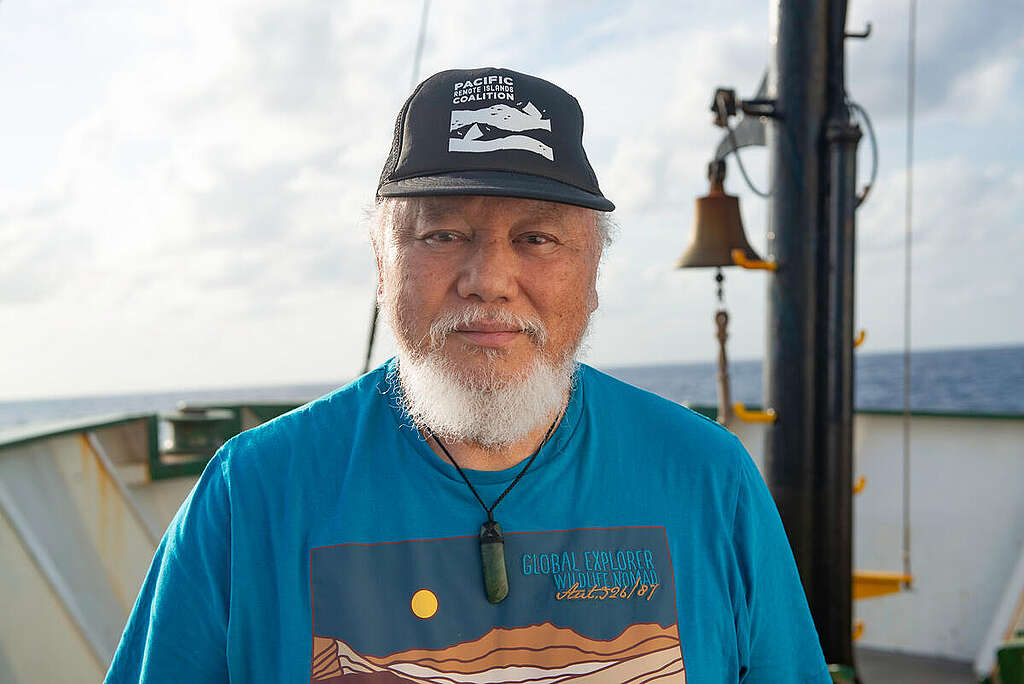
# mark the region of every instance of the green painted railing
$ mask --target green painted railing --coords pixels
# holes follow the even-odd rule
[[[200,474],[213,454],[198,454],[193,457],[188,455],[163,453],[159,446],[161,415],[146,413],[131,413],[39,425],[0,431],[0,450],[23,445],[35,441],[87,432],[142,420],[147,422],[148,452],[145,456],[149,466],[150,477],[155,480]],[[281,415],[300,406],[298,402],[233,403],[218,403],[188,404],[191,408],[231,410],[234,415],[230,424],[223,427],[224,435],[231,436]],[[976,413],[929,411],[913,411],[910,415],[915,418],[935,418],[1024,420],[1024,414]],[[709,405],[693,404],[689,408],[713,420],[717,418],[717,407]],[[858,410],[856,414],[897,417],[903,414],[897,410]],[[749,405],[748,410],[761,410],[761,406]]]

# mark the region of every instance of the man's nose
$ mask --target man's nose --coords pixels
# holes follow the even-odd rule
[[[483,302],[491,302],[503,299],[509,301],[517,292],[518,261],[513,246],[503,239],[487,239],[473,242],[462,265],[457,284],[457,292],[461,298],[477,298]]]

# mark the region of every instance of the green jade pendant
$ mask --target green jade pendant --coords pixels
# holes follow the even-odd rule
[[[507,596],[509,591],[507,569],[504,550],[504,541],[501,527],[496,521],[490,520],[482,525],[480,535],[480,544],[484,585],[487,598],[490,603],[497,604],[503,601]]]

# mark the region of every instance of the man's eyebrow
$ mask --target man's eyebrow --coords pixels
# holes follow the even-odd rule
[[[565,209],[556,203],[538,201],[534,203],[531,203],[527,209],[523,211],[523,217],[520,222],[527,221],[536,221],[559,222],[565,217]]]
[[[458,200],[451,197],[421,197],[416,204],[416,210],[420,218],[428,224],[441,222],[453,213],[455,208],[454,206]]]
[[[420,217],[428,223],[435,223],[440,221],[451,213],[451,201],[444,201],[448,198],[424,198],[420,200],[418,208]]]

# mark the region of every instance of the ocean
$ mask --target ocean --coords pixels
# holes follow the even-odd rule
[[[913,352],[911,367],[911,406],[913,410],[974,413],[1017,414],[1024,416],[1024,345]],[[326,393],[344,382],[332,383],[130,394],[19,401],[0,401],[0,430],[29,425],[126,412],[170,412],[182,401],[198,403],[267,402],[302,403]],[[678,402],[699,405],[716,405],[715,365],[711,362],[602,368],[605,372]],[[859,354],[855,354],[855,404],[858,409],[902,410],[903,405],[903,353]],[[762,362],[755,360],[730,362],[733,400],[760,406],[762,400]]]

